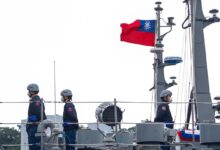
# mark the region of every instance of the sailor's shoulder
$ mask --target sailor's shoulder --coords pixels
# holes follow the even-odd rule
[[[166,111],[168,110],[168,105],[165,103],[161,103],[158,107],[159,110]]]
[[[74,107],[73,103],[66,103],[64,107]]]

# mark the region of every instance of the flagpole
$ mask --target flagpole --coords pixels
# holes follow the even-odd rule
[[[151,50],[152,53],[154,53],[154,65],[153,63],[154,71],[154,86],[153,86],[155,98],[155,110],[156,110],[158,105],[161,101],[160,96],[161,91],[162,91],[174,85],[174,83],[170,83],[168,84],[165,79],[164,72],[164,67],[168,66],[166,65],[168,64],[164,63],[163,56],[163,49],[164,45],[162,43],[163,39],[166,35],[172,31],[172,26],[174,26],[173,19],[175,18],[171,17],[168,17],[168,21],[166,25],[165,26],[161,26],[160,22],[161,16],[161,12],[163,9],[161,6],[161,4],[163,3],[159,2],[154,3],[157,5],[154,9],[156,12],[156,36],[155,47],[152,49]],[[168,27],[171,29],[161,35],[161,31],[160,28],[163,27]]]
[[[161,12],[163,9],[161,6],[160,8],[161,2],[156,2],[155,4],[158,6],[155,8],[156,14],[156,22],[157,20],[156,29],[156,47],[163,47],[163,45],[161,43],[162,40],[160,38],[160,16]]]
[[[164,76],[164,69],[163,67],[159,67],[162,65],[163,61],[163,51],[162,46],[163,48],[162,39],[159,37],[161,36],[160,29],[161,25],[160,24],[160,17],[161,11],[164,9],[161,6],[161,2],[156,2],[157,7],[154,8],[156,12],[156,35],[155,48],[152,49],[151,52],[154,53],[154,65],[153,63],[154,71],[154,79],[155,77],[154,86],[154,98],[155,104],[154,109],[156,114],[157,107],[158,105],[161,101],[159,96],[161,92],[164,88],[164,84],[166,83]]]

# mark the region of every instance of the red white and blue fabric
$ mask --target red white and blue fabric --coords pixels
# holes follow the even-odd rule
[[[176,132],[178,133],[177,134],[181,141],[193,141],[193,136],[194,134],[195,141],[199,142],[200,140],[200,134],[198,130],[195,130],[193,134],[192,130],[180,130]]]
[[[147,46],[155,46],[155,32],[156,20],[137,20],[130,24],[124,23],[121,24],[122,31],[121,34],[121,41],[129,42],[130,43],[139,44]]]

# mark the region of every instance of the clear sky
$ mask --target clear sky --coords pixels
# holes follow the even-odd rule
[[[115,98],[120,101],[141,101],[152,102],[152,92],[149,91],[153,84],[153,72],[152,67],[153,59],[153,55],[150,51],[151,47],[144,46],[120,42],[120,23],[130,23],[137,19],[154,19],[155,15],[154,6],[155,0],[50,0],[9,0],[0,2],[0,101],[8,102],[17,101],[28,101],[26,86],[30,83],[37,83],[40,87],[40,91],[39,95],[48,101],[54,101],[54,60],[56,63],[56,98],[60,102],[60,91],[66,88],[72,89],[73,93],[74,101],[111,101]],[[181,25],[185,17],[185,4],[182,3],[183,0],[162,0],[164,9],[162,15],[165,19],[172,15],[176,24],[173,31],[164,39],[164,56],[181,56],[184,36],[184,32]],[[220,24],[216,23],[205,30],[210,83],[210,91],[213,97],[220,94],[220,86],[219,81],[220,72],[218,68],[220,52],[219,47]],[[14,123],[26,118],[28,106],[27,104],[3,104],[0,104],[0,122],[9,122]],[[120,107],[125,110],[123,122],[139,122],[147,118],[150,119],[151,113],[149,104],[120,104]],[[100,104],[75,104],[80,122],[95,122],[95,109]],[[214,8],[220,9],[220,0],[203,0],[204,12],[205,16],[212,16],[207,12]],[[169,82],[169,76],[175,76],[179,79],[179,71],[182,67],[180,65],[165,69],[166,77]],[[46,114],[54,114],[54,104],[46,104]],[[63,108],[63,104],[57,104],[57,113],[62,115]],[[182,85],[180,84],[170,90],[176,91]],[[174,94],[174,101],[179,98]]]

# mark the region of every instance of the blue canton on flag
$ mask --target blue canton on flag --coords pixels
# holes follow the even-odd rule
[[[147,32],[151,32],[155,33],[155,22],[157,21],[153,20],[140,20],[140,24],[139,31]]]

